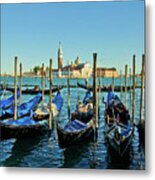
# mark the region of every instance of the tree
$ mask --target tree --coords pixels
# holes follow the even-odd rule
[[[38,66],[36,66],[33,68],[33,71],[36,75],[38,71],[38,70],[42,69]]]

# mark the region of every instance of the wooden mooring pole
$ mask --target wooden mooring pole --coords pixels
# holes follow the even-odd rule
[[[98,107],[100,106],[100,102],[101,88],[101,70],[99,73],[99,78],[98,76],[99,80],[98,78],[99,82],[98,80],[99,83],[98,86]],[[99,108],[98,109],[98,116],[99,114]]]
[[[70,121],[70,71],[69,62],[68,65],[68,77],[67,81],[68,89],[68,117]]]
[[[114,72],[113,70],[112,79],[112,91],[114,91]]]
[[[47,87],[48,81],[48,77],[49,77],[47,73],[48,72],[48,68],[46,66],[45,73],[45,87]]]
[[[130,108],[132,105],[132,79],[131,68],[130,68],[129,72],[130,76],[129,74],[130,78]]]
[[[103,85],[103,82],[102,79],[103,81],[102,77],[103,79],[102,72],[101,70],[100,73],[100,79],[101,89]]]
[[[3,86],[4,90],[4,97],[6,94],[6,72],[4,75],[4,82]]]
[[[44,105],[44,64],[42,64],[42,74],[41,72],[42,76],[42,102]]]
[[[97,106],[98,102],[96,101],[98,101],[97,96],[97,91],[96,80],[97,74],[96,70],[97,58],[97,53],[94,53],[93,56],[93,110],[95,122],[96,131],[96,135],[97,135],[98,123],[98,107]]]
[[[128,83],[127,82],[127,78],[128,74],[127,76],[128,72],[128,65],[125,65],[125,88],[124,99],[124,103],[126,107],[127,105],[127,89]]]
[[[142,126],[143,122],[142,115],[143,110],[144,98],[144,81],[145,67],[145,56],[143,53],[142,58],[142,63],[141,78],[141,89],[140,104],[140,123]]]
[[[122,102],[122,96],[123,98],[122,91],[122,70],[120,70],[120,98]]]
[[[20,105],[22,102],[22,63],[20,63]]]
[[[17,77],[18,79],[17,74],[17,69],[18,57],[15,57],[14,66],[14,120],[17,120]]]
[[[49,92],[49,129],[52,129],[52,59],[50,59],[49,66],[49,89],[50,87]]]
[[[132,101],[132,122],[134,125],[135,121],[135,96],[136,82],[136,72],[135,74],[136,70],[135,72],[136,68],[136,57],[137,56],[133,55],[133,86]]]

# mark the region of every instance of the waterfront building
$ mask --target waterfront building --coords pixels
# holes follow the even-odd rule
[[[27,72],[24,72],[23,75],[25,77],[31,77],[36,75],[31,71]]]
[[[88,78],[92,77],[93,73],[93,70],[91,66],[88,62],[82,63],[78,55],[73,64],[73,61],[69,61],[71,62],[69,65],[63,66],[63,54],[61,42],[59,42],[58,55],[58,67],[57,69],[53,69],[52,72],[53,77],[58,77],[62,78],[64,77],[68,77],[68,68],[70,68],[70,77],[73,78]],[[116,77],[114,78],[118,77],[118,73],[116,69],[117,68],[112,68],[98,67],[97,70],[97,77]],[[45,72],[46,77],[50,76],[49,75],[49,69],[50,68],[46,67]],[[41,76],[41,68],[39,68],[36,73],[37,76]]]
[[[118,73],[116,69],[116,68],[113,67],[111,68],[97,67],[97,77],[107,77],[112,78],[113,77],[117,78],[118,77]]]
[[[61,70],[61,76],[64,77],[68,75],[68,68],[70,68],[70,76],[73,78],[87,78],[91,77],[92,73],[92,69],[90,64],[88,62],[82,63],[81,62],[79,57],[77,57],[74,63],[72,61],[70,65],[64,66]]]

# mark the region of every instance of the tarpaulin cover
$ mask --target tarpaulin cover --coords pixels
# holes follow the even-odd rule
[[[29,101],[21,104],[21,105],[17,107],[17,116],[20,117],[26,115],[32,110],[34,109],[36,105],[40,102],[42,97],[41,93],[38,94],[33,98]],[[6,113],[12,115],[14,114],[14,106],[11,106],[11,107],[3,112],[4,113]]]
[[[6,99],[1,100],[0,103],[0,108],[3,109],[7,108],[7,107],[11,106],[12,103],[13,105],[14,99],[14,95],[12,95],[12,96]],[[18,88],[17,93],[17,98],[21,97],[20,96],[20,91]]]
[[[90,91],[87,91],[85,96],[83,100],[84,105],[86,102],[87,104],[87,100],[89,100],[92,96]]]
[[[53,100],[52,102],[56,105],[58,111],[60,112],[63,105],[63,100],[62,96],[60,92],[57,92],[57,94]]]
[[[121,133],[122,136],[127,136],[131,130],[132,127],[131,124],[128,124],[127,129],[122,132]]]
[[[13,120],[5,120],[4,119],[3,124],[13,125],[15,126],[19,126],[34,125],[38,123],[39,122],[34,121],[31,117],[27,116],[16,120],[12,119]]]
[[[64,130],[68,132],[73,132],[82,130],[86,128],[86,124],[85,124],[82,122],[78,120],[75,120],[73,121],[69,124],[65,126]]]

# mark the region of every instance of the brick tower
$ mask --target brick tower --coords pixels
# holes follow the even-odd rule
[[[63,56],[62,49],[61,42],[59,42],[58,56],[58,69],[60,70],[63,66]]]

